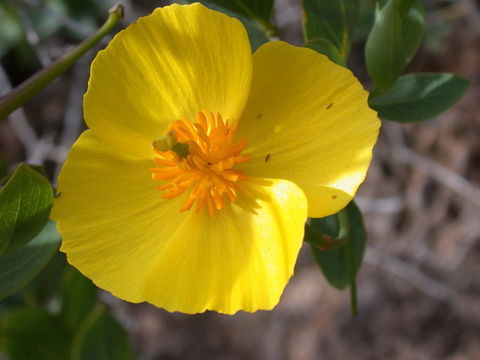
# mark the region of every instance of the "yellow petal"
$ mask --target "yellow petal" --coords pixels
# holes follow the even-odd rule
[[[350,71],[333,63],[326,57],[312,50],[293,46],[283,42],[271,42],[260,47],[254,54],[252,87],[246,107],[239,124],[238,136],[249,138],[245,151],[254,154],[251,159],[238,167],[251,176],[279,178],[295,182],[307,195],[310,217],[323,217],[337,212],[349,202],[364,179],[372,156],[372,149],[377,139],[380,123],[375,112],[368,107],[368,94]]]
[[[225,313],[233,313],[239,310],[254,311],[258,309],[270,309],[275,306],[293,270],[297,255],[302,243],[304,223],[307,215],[307,202],[304,194],[296,185],[288,181],[250,178],[239,190],[237,202],[229,205],[211,217],[206,210],[198,214],[193,211],[179,212],[184,199],[163,200],[150,174],[151,163],[140,158],[119,153],[101,142],[91,131],[86,131],[73,147],[59,178],[59,190],[61,194],[55,201],[52,216],[58,223],[58,228],[63,237],[62,251],[66,252],[69,262],[97,284],[120,298],[134,302],[146,301],[168,310],[195,313],[210,309]]]
[[[147,301],[171,311],[180,311],[188,313],[202,312],[209,309],[228,314],[241,310],[252,312],[261,309],[271,309],[277,304],[285,286],[292,274],[298,253],[303,240],[303,231],[307,213],[307,204],[303,192],[293,183],[281,180],[261,179],[250,179],[248,185],[244,185],[236,203],[221,210],[214,216],[209,215],[207,211],[197,214],[192,213],[181,227],[173,227],[169,225],[171,220],[165,219],[165,242],[163,248],[156,255],[155,263],[145,282],[144,295]],[[168,214],[167,218],[175,218],[178,214]]]
[[[221,113],[224,118],[237,119],[243,110],[251,80],[251,51],[246,31],[239,21],[221,13],[210,10],[199,3],[191,5],[173,5],[155,10],[152,14],[142,18],[115,36],[105,50],[99,52],[92,65],[88,89],[84,99],[84,111],[87,124],[100,137],[124,151],[150,157],[152,140],[164,135],[167,124],[182,118],[194,119],[198,112],[203,110]],[[140,145],[131,147],[132,142]]]
[[[59,177],[57,190],[60,195],[55,200],[51,216],[57,223],[57,227],[63,238],[61,250],[67,253],[68,259],[71,263],[100,285],[107,279],[114,278],[132,290],[132,301],[143,301],[138,295],[142,282],[128,276],[132,268],[144,273],[148,272],[148,266],[140,260],[153,253],[152,242],[158,240],[156,230],[145,225],[155,223],[158,219],[158,212],[177,212],[181,203],[175,204],[174,200],[162,200],[150,173],[151,160],[143,159],[117,151],[106,145],[89,129],[81,135],[70,152]],[[118,263],[112,262],[117,257]],[[143,240],[150,237],[148,242]]]

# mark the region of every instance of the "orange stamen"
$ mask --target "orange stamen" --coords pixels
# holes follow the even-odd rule
[[[155,167],[151,169],[153,180],[166,182],[157,188],[164,191],[163,198],[168,199],[174,198],[189,190],[187,198],[180,210],[182,212],[190,210],[195,202],[197,213],[206,206],[210,214],[213,215],[224,207],[227,199],[235,203],[237,196],[238,182],[249,180],[243,172],[233,169],[234,165],[245,162],[249,159],[251,155],[240,155],[247,143],[246,138],[234,143],[237,124],[231,126],[218,114],[199,112],[195,124],[185,119],[175,121],[169,128],[169,134],[174,137],[177,142],[188,145],[188,153],[184,158],[171,149],[163,151],[154,147],[157,156],[154,160]]]

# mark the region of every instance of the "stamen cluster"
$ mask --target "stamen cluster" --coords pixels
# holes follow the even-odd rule
[[[246,138],[235,143],[236,123],[231,126],[219,114],[199,112],[194,123],[186,119],[178,120],[170,125],[169,136],[173,136],[177,143],[188,145],[188,154],[180,154],[175,151],[175,147],[167,150],[154,149],[158,157],[154,159],[155,167],[151,169],[153,180],[166,181],[157,188],[164,191],[163,198],[170,199],[177,197],[189,190],[190,192],[180,210],[185,211],[191,209],[195,201],[197,213],[206,205],[210,214],[214,214],[225,206],[225,199],[235,202],[237,198],[238,182],[249,180],[243,172],[233,169],[234,165],[247,161],[251,155],[240,155],[247,143]]]

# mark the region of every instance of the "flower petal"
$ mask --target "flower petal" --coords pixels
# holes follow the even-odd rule
[[[195,313],[209,309],[231,314],[239,310],[254,311],[258,309],[270,309],[275,306],[293,270],[297,255],[302,243],[304,225],[307,214],[307,202],[304,194],[296,185],[288,181],[251,178],[242,184],[236,203],[231,203],[213,216],[204,211],[197,213],[193,211],[179,212],[184,199],[163,200],[150,174],[150,162],[133,156],[120,153],[104,145],[91,131],[86,131],[72,149],[59,179],[61,195],[55,201],[52,216],[58,223],[58,228],[63,237],[62,251],[66,253],[70,263],[101,287],[126,300],[134,302],[146,301],[168,310]]]
[[[285,286],[292,274],[298,253],[303,241],[303,234],[307,211],[307,203],[303,192],[294,184],[288,181],[256,178],[250,180],[248,185],[243,184],[243,191],[236,203],[221,210],[214,216],[210,216],[206,210],[199,214],[192,213],[181,227],[174,228],[164,223],[168,230],[163,248],[159,251],[145,283],[144,296],[148,301],[167,310],[194,313],[210,310],[231,314],[239,310],[252,312],[261,309],[271,309],[277,304]],[[178,214],[171,214],[172,219]]]
[[[173,5],[156,9],[152,14],[142,18],[115,36],[105,50],[99,52],[92,65],[88,89],[84,99],[84,111],[87,124],[98,136],[125,151],[151,157],[151,142],[164,134],[166,125],[181,118],[194,119],[199,111],[203,110],[221,113],[224,118],[238,119],[245,104],[251,80],[252,57],[247,32],[238,20],[207,8],[197,3],[192,5]],[[140,147],[132,148],[131,142],[139,143]]]
[[[368,94],[348,69],[338,66],[313,50],[293,46],[283,42],[271,42],[260,47],[254,54],[252,87],[247,104],[239,124],[238,133],[239,138],[247,137],[248,143],[245,152],[254,154],[249,161],[238,166],[249,175],[285,179],[295,182],[305,193],[308,200],[310,217],[323,217],[337,212],[349,202],[364,179],[372,156],[372,149],[377,139],[380,123],[375,112],[368,107]]]
[[[124,282],[124,286],[131,288],[132,293],[138,293],[141,285],[138,280],[128,276],[132,268],[145,273],[148,269],[147,264],[142,263],[144,257],[153,253],[152,244],[142,239],[149,238],[153,241],[158,239],[155,230],[151,225],[157,221],[159,212],[177,212],[182,203],[160,199],[161,194],[155,187],[159,185],[152,180],[150,169],[152,165],[152,161],[122,153],[104,144],[91,130],[87,130],[80,137],[72,148],[59,176],[58,195],[54,202],[51,216],[57,223],[57,227],[63,238],[62,251],[67,253],[69,261],[94,280],[102,282],[102,276],[112,276]],[[119,259],[123,264],[103,260],[105,259]],[[137,296],[132,300],[137,301],[143,300]],[[101,273],[95,276],[91,273]]]

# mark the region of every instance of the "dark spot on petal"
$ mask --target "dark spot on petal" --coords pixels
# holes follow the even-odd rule
[[[331,108],[333,105],[333,103],[329,103],[331,104],[328,104],[326,108],[327,110]]]
[[[211,166],[213,164],[211,162],[207,162],[207,165]]]
[[[263,114],[261,113],[259,113],[256,117],[257,120],[261,118],[262,118]]]
[[[270,154],[267,154],[265,158],[265,162],[268,162],[270,158]]]
[[[335,199],[337,198],[337,195],[331,195],[333,196],[330,198]]]

